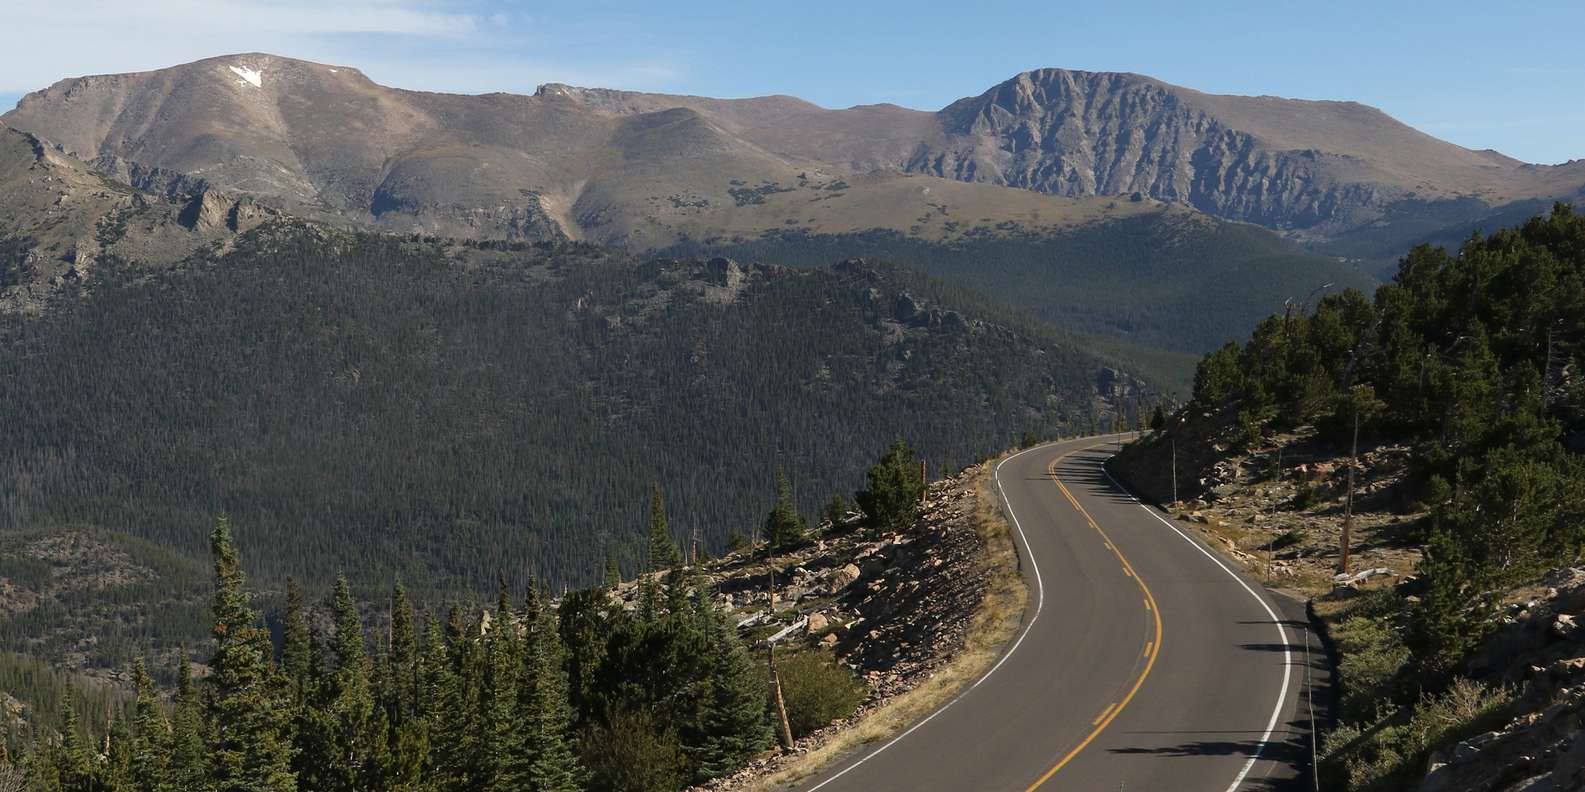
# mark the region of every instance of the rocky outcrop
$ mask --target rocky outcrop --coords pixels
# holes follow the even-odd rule
[[[1585,680],[1585,636],[1576,622],[1585,621],[1585,568],[1557,569],[1544,581],[1547,587],[1540,597],[1513,603],[1497,619],[1502,625],[1486,640],[1472,670],[1516,690],[1519,694],[1508,708],[1509,720],[1498,728],[1439,748],[1429,759],[1419,792],[1508,792],[1585,789]]]
[[[1168,202],[1185,203],[1214,215],[1280,228],[1308,228],[1324,224],[1354,225],[1377,216],[1384,204],[1402,196],[1399,190],[1367,184],[1338,182],[1330,172],[1349,165],[1346,157],[1315,150],[1276,150],[1247,131],[1232,128],[1214,114],[1183,99],[1184,90],[1136,75],[1047,69],[1021,74],[979,96],[960,100],[938,113],[947,136],[943,145],[922,145],[905,165],[907,170],[963,180],[992,182],[1064,196],[1144,194]]]

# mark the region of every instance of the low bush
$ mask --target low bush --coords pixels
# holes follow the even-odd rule
[[[819,650],[806,650],[777,659],[783,696],[794,738],[800,738],[837,720],[852,715],[867,697],[867,690],[852,671],[838,664],[829,653]]]

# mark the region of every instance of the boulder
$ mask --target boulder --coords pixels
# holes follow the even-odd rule
[[[860,578],[860,568],[852,562],[839,568],[834,569],[829,573],[828,578],[834,591],[843,588]]]
[[[829,618],[823,614],[817,613],[813,613],[808,617],[807,630],[808,634],[813,635],[817,635],[823,633],[829,628],[830,624]]]

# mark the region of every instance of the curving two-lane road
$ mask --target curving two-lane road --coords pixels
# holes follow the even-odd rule
[[[798,785],[807,792],[1020,790],[1251,790],[1295,786],[1308,776],[1308,714],[1304,690],[1307,631],[1293,603],[1283,603],[1127,493],[1104,471],[1103,462],[1115,450],[1114,439],[1088,438],[1038,446],[1000,462],[995,477],[1012,519],[1031,598],[1019,633],[992,671],[957,699],[886,744],[865,747]]]

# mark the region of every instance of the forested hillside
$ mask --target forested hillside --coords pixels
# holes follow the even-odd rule
[[[822,266],[835,258],[858,255],[900,262],[1000,299],[1070,331],[1118,338],[1153,349],[1200,355],[1248,332],[1248,328],[1292,298],[1297,302],[1327,283],[1337,290],[1370,287],[1376,281],[1353,264],[1307,253],[1262,229],[1183,216],[1147,215],[1085,224],[1056,234],[1004,233],[969,234],[950,242],[930,242],[883,230],[853,234],[816,234],[790,230],[740,242],[695,241],[669,249],[675,255],[724,255],[798,266]]]
[[[1197,371],[1190,420],[1219,413],[1237,415],[1234,446],[1254,447],[1297,426],[1315,426],[1318,442],[1348,455],[1357,423],[1361,449],[1398,448],[1408,453],[1407,476],[1389,492],[1397,512],[1413,516],[1382,542],[1407,544],[1422,555],[1415,576],[1395,588],[1380,589],[1353,609],[1342,668],[1347,722],[1326,742],[1327,770],[1342,789],[1405,789],[1424,772],[1430,751],[1502,723],[1501,702],[1512,698],[1500,659],[1518,652],[1511,645],[1483,646],[1483,640],[1514,618],[1499,616],[1498,607],[1534,599],[1533,586],[1552,568],[1578,564],[1585,549],[1585,399],[1585,218],[1561,205],[1517,228],[1471,239],[1455,252],[1422,245],[1402,260],[1395,279],[1370,297],[1356,291],[1326,297],[1313,313],[1270,317],[1244,345],[1231,344],[1203,359]],[[1171,429],[1132,453],[1165,455],[1167,442],[1191,443]],[[1300,510],[1316,497],[1303,477],[1289,509]],[[1183,448],[1190,457],[1205,449]]]
[[[1108,421],[1117,405],[1135,413],[1151,395],[1138,381],[1105,368],[1066,337],[961,289],[888,266],[853,263],[804,271],[727,262],[640,261],[588,246],[497,247],[331,233],[293,225],[273,225],[245,237],[235,253],[158,272],[105,259],[85,292],[65,293],[42,318],[4,318],[0,389],[9,416],[0,426],[0,532],[17,539],[80,531],[113,549],[126,536],[193,558],[216,515],[228,515],[262,585],[277,590],[287,574],[322,583],[343,570],[358,592],[402,579],[417,596],[487,589],[501,570],[517,588],[531,575],[553,587],[595,580],[605,558],[635,571],[648,487],[656,482],[671,506],[679,540],[698,530],[706,548],[720,549],[729,533],[748,534],[774,498],[774,471],[784,468],[805,511],[858,487],[864,465],[894,438],[909,438],[934,470],[954,469],[1024,437]],[[45,627],[103,610],[67,607],[94,594],[52,591],[34,606],[0,612],[0,634],[24,648],[44,649]],[[91,587],[151,603],[150,586],[191,591],[194,567],[161,560]],[[124,651],[108,640],[89,649],[90,664],[119,665]],[[163,606],[154,615],[193,623],[191,609]],[[134,620],[158,644],[172,632]],[[31,548],[21,540],[0,561]]]

